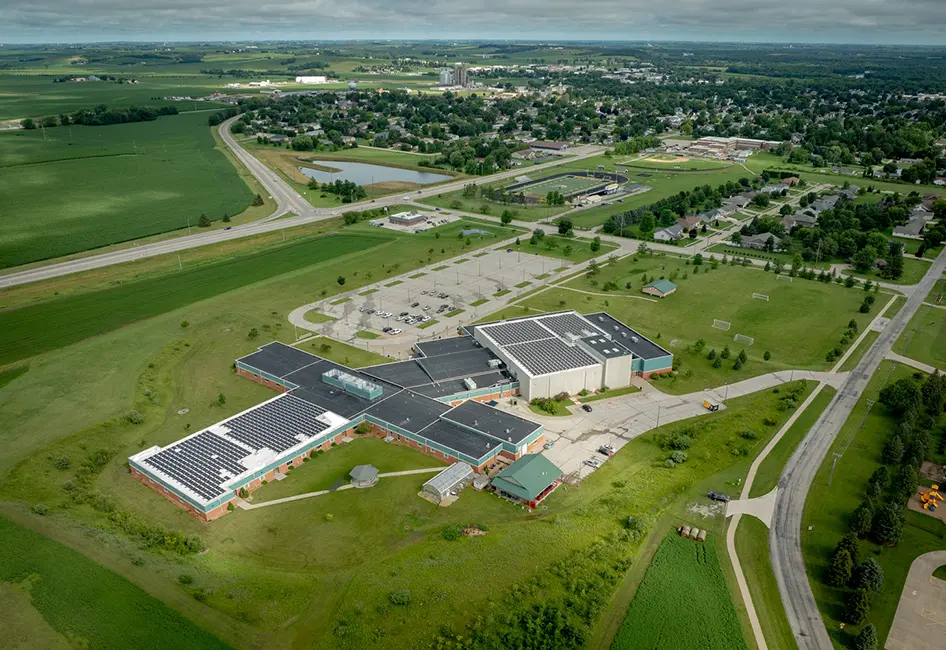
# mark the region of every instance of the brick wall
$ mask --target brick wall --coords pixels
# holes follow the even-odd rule
[[[256,382],[278,392],[287,392],[287,388],[270,380],[266,379],[247,370],[240,368],[236,369],[237,374]]]

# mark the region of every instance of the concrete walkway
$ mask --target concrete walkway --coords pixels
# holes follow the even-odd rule
[[[927,650],[935,648],[946,648],[946,582],[931,576],[936,567],[946,565],[946,550],[928,553],[920,556],[911,565],[885,646],[886,650]]]
[[[885,356],[886,359],[898,362],[929,374],[931,374],[939,369],[930,365],[896,353],[889,351]]]
[[[353,488],[354,486],[350,484],[346,484],[337,488],[306,493],[292,496],[259,503],[251,503],[242,499],[238,499],[238,507],[249,510],[301,500]],[[378,478],[386,478],[419,474],[429,474],[442,471],[447,467],[445,465],[440,467],[419,469],[385,473],[380,473]]]
[[[726,517],[729,517],[744,514],[754,516],[770,527],[777,495],[777,486],[765,496],[753,498],[732,500],[727,503],[726,513]]]

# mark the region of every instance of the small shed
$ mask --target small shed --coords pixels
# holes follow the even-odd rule
[[[432,500],[439,504],[453,493],[462,490],[474,477],[474,471],[468,463],[458,461],[446,468],[424,484],[421,491]]]
[[[663,298],[672,294],[676,291],[677,287],[673,282],[665,279],[658,279],[646,285],[641,289],[643,293],[661,298]]]
[[[368,488],[376,485],[379,479],[379,473],[377,468],[372,465],[357,465],[350,473],[351,485],[357,488]]]

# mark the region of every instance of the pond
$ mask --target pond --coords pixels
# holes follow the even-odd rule
[[[418,184],[429,184],[452,179],[449,175],[386,166],[366,163],[330,160],[311,160],[312,163],[341,170],[334,173],[300,166],[300,171],[307,177],[315,179],[320,182],[333,182],[337,180],[348,180],[360,185],[369,185],[375,183],[394,181],[406,182]]]

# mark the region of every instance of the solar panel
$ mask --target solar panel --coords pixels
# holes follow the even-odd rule
[[[561,337],[568,333],[580,336],[586,336],[600,334],[600,330],[592,325],[584,319],[572,313],[567,313],[539,318],[540,323]]]
[[[143,464],[168,476],[206,500],[210,500],[226,492],[219,485],[227,479],[223,472],[235,477],[247,469],[238,461],[248,455],[247,450],[209,431],[205,431],[181,441],[143,460]]]
[[[533,375],[541,375],[593,365],[598,363],[586,353],[578,348],[568,346],[558,338],[546,340],[521,343],[506,347],[506,351],[512,355]]]
[[[552,338],[554,334],[534,320],[523,320],[487,326],[483,327],[486,333],[502,346],[525,342]]]
[[[297,445],[305,438],[312,437],[329,428],[328,424],[318,419],[326,410],[314,404],[290,395],[285,395],[222,423],[229,431],[228,436],[257,450],[265,447],[279,453]]]

